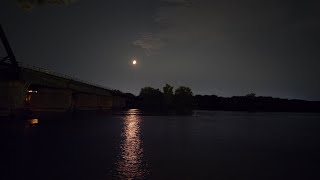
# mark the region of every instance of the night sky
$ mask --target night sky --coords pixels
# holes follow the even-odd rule
[[[167,83],[176,87],[183,85],[191,87],[195,94],[214,94],[222,96],[244,95],[253,91],[257,95],[314,100],[320,100],[320,1],[289,1],[269,0],[263,1],[215,0],[80,0],[65,4],[36,4],[29,8],[12,0],[1,0],[0,5],[0,21],[6,33],[17,59],[22,62],[76,77],[126,92],[130,92],[137,95],[142,87],[149,86],[161,88]],[[133,58],[137,59],[137,65],[133,67],[132,62]],[[2,47],[0,57],[5,55]]]

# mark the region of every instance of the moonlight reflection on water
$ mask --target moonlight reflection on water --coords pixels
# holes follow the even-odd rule
[[[122,129],[121,151],[120,156],[117,163],[118,167],[118,174],[121,179],[140,179],[144,177],[147,173],[143,166],[143,153],[142,142],[140,138],[140,127],[141,121],[139,117],[139,111],[135,109],[130,109],[127,113],[124,119],[123,130]]]
[[[197,111],[197,116],[159,115],[142,114],[139,110],[129,110],[124,113],[109,115],[76,114],[73,116],[60,119],[54,117],[50,119],[40,118],[37,125],[31,120],[19,120],[19,125],[11,119],[4,119],[0,127],[5,134],[6,144],[2,148],[5,155],[1,160],[5,168],[0,179],[30,179],[35,180],[52,179],[67,180],[74,179],[78,180],[115,179],[241,179],[249,180],[264,179],[280,180],[287,179],[319,179],[320,121],[320,114],[306,113],[227,112]]]

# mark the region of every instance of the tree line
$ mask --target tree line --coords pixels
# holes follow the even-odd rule
[[[198,95],[194,96],[194,108],[202,110],[212,110],[235,111],[266,112],[320,112],[320,101],[308,101],[295,99],[291,99],[277,98],[266,96],[257,96],[253,92],[244,96],[221,97],[214,95]]]
[[[174,91],[174,87],[168,84],[166,84],[162,89],[162,90],[150,87],[146,87],[142,88],[139,94],[138,99],[138,106],[143,109],[147,110],[166,111],[174,111],[182,113],[187,113],[193,110],[193,94],[190,88],[185,86],[181,86],[177,88]]]
[[[193,95],[191,88],[185,86],[181,86],[175,89],[172,85],[166,84],[161,90],[153,87],[146,87],[142,88],[138,96],[128,93],[122,93],[126,98],[128,108],[138,108],[151,111],[156,111],[184,113],[189,113],[193,110],[211,110],[234,111],[243,111],[256,112],[260,111],[287,112],[320,112],[320,101],[311,101],[292,99],[277,98],[265,96],[257,96],[256,94],[252,93],[242,96],[222,97],[215,95]],[[113,93],[120,95],[120,90]]]

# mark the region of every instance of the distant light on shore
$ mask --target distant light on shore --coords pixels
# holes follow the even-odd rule
[[[39,124],[38,123],[38,119],[30,119],[29,121],[31,125]]]

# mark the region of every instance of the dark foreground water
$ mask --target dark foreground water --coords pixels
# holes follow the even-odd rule
[[[1,127],[4,139],[1,144],[2,158],[1,179],[61,179],[65,180],[78,179],[92,180],[113,179],[256,179],[320,179],[320,114],[288,113],[260,113],[196,111],[193,116],[159,116],[142,114],[137,110],[130,110],[125,112],[113,114],[85,114],[63,117],[39,119],[39,123],[35,125],[26,123],[25,125],[9,123],[5,120]]]

